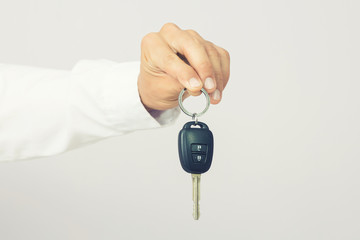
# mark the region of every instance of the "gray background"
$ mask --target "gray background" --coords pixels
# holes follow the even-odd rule
[[[19,0],[1,0],[0,5],[0,62],[64,69],[70,70],[78,60],[104,58],[120,62],[139,59],[141,39],[146,33],[159,30],[164,23],[173,22],[186,29],[195,29],[205,38],[229,50],[232,61],[231,79],[220,105],[211,107],[202,120],[208,123],[214,133],[216,145],[212,169],[202,177],[201,217],[199,221],[192,220],[191,179],[181,168],[177,154],[177,135],[184,122],[190,119],[183,114],[173,126],[161,129],[141,131],[110,139],[53,157],[35,160],[0,164],[0,239],[107,239],[360,239],[360,162],[360,96],[359,1],[223,1],[161,1]]]

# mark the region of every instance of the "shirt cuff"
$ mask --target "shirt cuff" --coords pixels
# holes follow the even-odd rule
[[[158,123],[162,126],[171,125],[178,117],[180,113],[180,109],[179,107],[175,107],[175,108],[167,110],[150,110],[149,113],[153,118],[157,120]]]

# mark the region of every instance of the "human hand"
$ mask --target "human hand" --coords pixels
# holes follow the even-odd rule
[[[168,23],[163,26],[159,32],[147,34],[142,40],[141,45],[141,62],[140,73],[138,79],[138,89],[141,100],[143,104],[147,109],[164,110],[172,108],[178,105],[178,95],[182,89],[187,88],[187,90],[183,97],[184,99],[190,95],[196,96],[201,94],[201,88],[204,87],[209,94],[211,103],[216,104],[220,102],[223,91],[229,79],[230,69],[230,57],[228,52],[224,49],[210,42],[203,39],[198,33],[193,30],[183,30],[173,23]]]

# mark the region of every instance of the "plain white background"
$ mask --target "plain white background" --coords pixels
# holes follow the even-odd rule
[[[211,107],[202,120],[208,123],[215,136],[215,148],[213,166],[202,178],[201,218],[198,222],[192,219],[191,178],[181,168],[177,153],[177,133],[188,119],[183,113],[173,126],[155,130],[142,131],[104,141],[53,157],[36,160],[0,164],[0,240],[41,239],[239,239],[360,239],[360,96],[359,1],[331,0],[287,1],[274,0],[235,1],[97,0],[1,0],[0,5],[0,62],[70,70],[78,60],[104,58],[119,62],[139,59],[141,39],[146,33],[159,30],[164,23],[173,22],[186,29],[195,29],[205,38],[229,50],[231,57],[231,78],[220,105]]]

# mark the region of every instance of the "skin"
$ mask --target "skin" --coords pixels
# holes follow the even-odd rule
[[[201,94],[201,88],[204,87],[210,95],[211,104],[217,104],[221,101],[222,93],[229,79],[230,69],[230,57],[228,52],[224,49],[204,39],[195,30],[183,30],[173,23],[168,23],[163,26],[159,32],[150,33],[143,37],[141,44],[141,62],[140,73],[138,79],[138,89],[141,100],[147,110],[164,110],[176,107],[178,104],[178,97],[181,90],[185,88],[187,89],[183,99],[191,95],[196,96]]]

